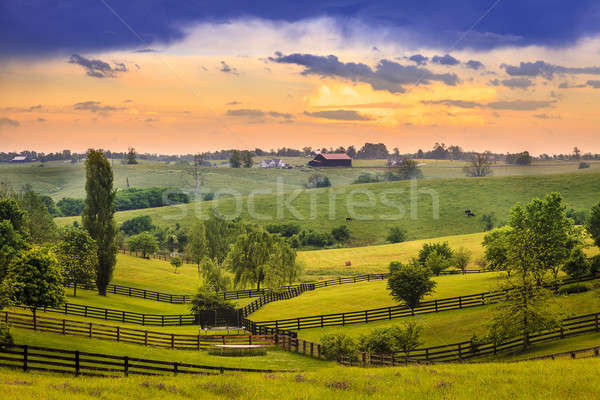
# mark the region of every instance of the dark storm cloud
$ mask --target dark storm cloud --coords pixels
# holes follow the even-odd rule
[[[226,73],[230,73],[236,75],[239,73],[237,69],[228,65],[225,61],[221,61],[221,66],[219,70],[222,72]]]
[[[67,63],[79,65],[85,69],[87,75],[96,78],[110,78],[115,77],[117,73],[123,72],[127,72],[128,70],[125,64],[121,63],[115,63],[113,67],[108,63],[98,59],[88,59],[77,54],[72,54]]]
[[[432,58],[432,62],[438,64],[451,66],[456,65],[460,63],[460,61],[448,54],[447,54],[443,56],[433,56]]]
[[[543,61],[538,61],[534,62],[521,62],[519,66],[503,64],[500,67],[505,69],[506,73],[512,76],[520,76],[535,77],[540,76],[548,79],[552,79],[554,74],[600,74],[600,67],[596,66],[588,67],[566,67],[547,63]]]
[[[403,85],[428,84],[432,81],[439,81],[452,86],[456,85],[459,80],[456,74],[447,73],[443,74],[437,74],[427,69],[414,66],[407,66],[385,59],[380,60],[374,69],[364,63],[342,62],[334,55],[324,56],[297,53],[288,55],[277,53],[275,57],[268,58],[273,62],[299,65],[304,67],[302,75],[317,75],[323,77],[343,78],[355,82],[369,83],[374,90],[384,90],[394,93],[402,93],[406,91]]]
[[[428,60],[428,57],[426,57],[420,54],[415,54],[408,58],[409,60],[414,62],[418,65],[426,65]]]
[[[260,118],[268,116],[275,118],[292,119],[294,115],[287,113],[283,113],[275,111],[265,111],[257,109],[231,109],[226,111],[226,115],[230,117],[241,117]]]
[[[372,118],[361,114],[353,110],[346,110],[340,109],[338,110],[331,110],[323,111],[309,112],[305,111],[304,114],[311,117],[328,119],[344,121],[365,121],[372,120]]]
[[[484,68],[484,64],[479,61],[475,60],[470,60],[465,63],[466,67],[474,70],[478,70]]]

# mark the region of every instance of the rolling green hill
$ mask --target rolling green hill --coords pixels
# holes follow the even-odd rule
[[[121,212],[115,214],[118,223],[137,215],[151,215],[155,224],[170,225],[176,222],[187,224],[193,216],[203,216],[213,208],[230,217],[240,216],[245,220],[265,224],[282,221],[295,221],[307,228],[312,228],[318,231],[328,231],[337,226],[347,223],[351,236],[348,246],[361,246],[384,243],[390,226],[401,226],[407,230],[409,240],[481,232],[479,217],[483,214],[494,212],[500,221],[507,220],[510,208],[517,202],[526,202],[554,191],[561,193],[570,207],[587,211],[598,201],[600,190],[600,173],[591,171],[578,173],[528,176],[419,180],[415,183],[406,181],[378,183],[318,189],[291,191],[244,197],[226,198],[192,204]],[[62,225],[73,223],[76,217],[56,219]],[[471,209],[477,217],[467,217],[464,212]],[[352,217],[353,221],[347,221],[346,217]]]

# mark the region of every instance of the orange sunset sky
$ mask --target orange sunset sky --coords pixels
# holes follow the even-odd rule
[[[434,142],[459,145],[468,150],[504,152],[528,150],[533,153],[569,153],[575,145],[585,152],[600,152],[600,71],[593,69],[600,64],[600,36],[588,35],[561,47],[536,44],[521,46],[506,45],[483,49],[464,47],[457,50],[413,43],[408,39],[391,37],[374,25],[347,32],[326,16],[289,22],[275,22],[258,18],[231,19],[226,22],[197,22],[186,27],[181,38],[167,43],[148,43],[135,49],[98,49],[81,52],[59,52],[42,56],[4,57],[0,65],[0,151],[35,150],[49,152],[68,148],[77,152],[92,147],[122,151],[133,145],[139,152],[190,153],[227,148],[327,147],[381,141],[406,153],[431,148]],[[382,61],[416,70],[417,79],[404,79],[398,86],[384,71]],[[518,72],[507,67],[542,61],[540,73]],[[433,56],[449,54],[457,63],[432,62]],[[408,58],[417,53],[429,59],[420,66]],[[331,62],[326,72],[321,64],[310,64],[305,55],[313,55],[310,62]],[[361,73],[350,73],[351,63],[363,65]],[[434,78],[419,79],[424,70]],[[470,60],[481,62],[480,67],[466,64]],[[456,76],[456,82],[437,77]]]

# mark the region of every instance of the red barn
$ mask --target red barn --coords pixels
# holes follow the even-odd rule
[[[314,167],[352,167],[352,158],[344,153],[323,153],[317,155],[313,160],[308,163],[309,166]]]

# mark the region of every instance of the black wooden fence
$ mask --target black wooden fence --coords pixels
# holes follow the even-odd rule
[[[118,356],[85,352],[14,344],[0,343],[0,366],[18,369],[25,371],[43,371],[92,376],[127,376],[131,374],[140,375],[162,375],[193,374],[214,375],[226,372],[257,372],[261,373],[282,372],[288,372],[263,369],[238,368],[202,365],[145,359],[123,356]]]
[[[40,316],[34,317],[30,314],[25,314],[1,311],[0,320],[16,328],[29,329],[37,331],[54,333],[66,335],[115,341],[174,349],[193,350],[207,349],[216,344],[251,344],[270,345],[274,344],[274,337],[270,335],[228,335],[200,334],[195,335],[187,334],[174,334],[107,325],[89,322],[53,318]]]
[[[560,327],[535,333],[526,336],[522,336],[500,343],[477,344],[472,341],[467,341],[446,345],[416,349],[406,353],[398,353],[387,355],[372,355],[365,353],[361,353],[358,361],[353,361],[348,358],[342,358],[341,363],[349,365],[357,364],[387,366],[400,365],[408,360],[415,362],[443,362],[467,360],[473,358],[496,354],[523,347],[526,341],[530,344],[558,339],[589,332],[600,332],[600,313],[594,313],[567,318],[561,321]]]
[[[418,306],[412,309],[405,305],[401,305],[357,311],[301,317],[264,321],[255,321],[253,326],[259,333],[260,328],[271,328],[277,330],[296,330],[312,328],[321,328],[331,326],[342,326],[359,323],[366,323],[437,312],[463,309],[490,304],[498,301],[505,295],[506,291],[492,291],[468,295],[421,302]],[[579,279],[565,279],[562,284],[567,284],[581,281],[592,280],[596,278],[595,276],[589,276]],[[242,314],[243,318],[249,314]]]

